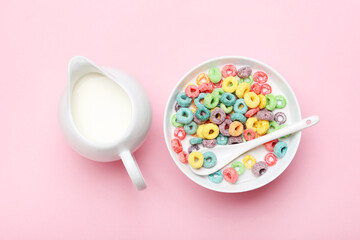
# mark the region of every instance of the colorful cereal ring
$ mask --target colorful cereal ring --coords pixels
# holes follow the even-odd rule
[[[267,104],[266,98],[263,94],[259,94],[258,96],[260,100],[259,108],[262,109],[266,107],[266,102]]]
[[[265,72],[261,71],[258,71],[254,73],[253,78],[254,76],[254,81],[259,83],[263,83],[267,82],[268,78],[268,76]]]
[[[223,80],[222,87],[225,92],[231,93],[235,92],[238,86],[238,80],[234,77],[228,77]]]
[[[284,96],[280,95],[278,95],[274,98],[276,98],[276,108],[281,109],[285,107],[287,103],[287,102]]]
[[[261,87],[261,93],[264,95],[271,94],[272,90],[271,86],[268,84],[263,84]]]
[[[265,96],[266,98],[267,105],[266,103],[266,109],[270,110],[268,111],[273,111],[275,108],[277,104],[275,96],[271,94],[268,94]]]
[[[205,121],[209,119],[211,112],[210,110],[203,105],[199,105],[201,106],[198,106],[198,108],[195,112],[196,117],[201,121]]]
[[[280,125],[281,125],[286,122],[287,119],[285,113],[281,112],[277,112],[274,116],[274,121],[275,121]]]
[[[206,73],[203,73],[199,74],[196,78],[196,83],[199,87],[202,83],[209,83],[210,81],[209,77]]]
[[[221,88],[222,88],[222,84],[223,80],[222,78],[218,83],[212,83],[214,89]]]
[[[189,154],[194,151],[198,151],[200,149],[199,145],[195,144],[197,145],[190,145],[188,149],[188,152]]]
[[[248,117],[252,117],[261,109],[258,107],[250,109],[245,113],[245,117],[250,118]]]
[[[177,121],[177,117],[175,113],[171,118],[171,122],[174,127],[183,127],[184,125],[178,122]]]
[[[193,119],[194,115],[190,108],[181,108],[176,112],[177,122],[181,123],[182,124],[189,124]]]
[[[226,65],[223,67],[221,72],[223,77],[225,78],[231,76],[235,77],[237,73],[236,67],[234,65],[230,64]]]
[[[274,150],[274,154],[279,158],[283,158],[285,155],[287,151],[287,143],[285,142],[280,141],[275,145]]]
[[[217,184],[221,183],[223,179],[223,175],[221,171],[220,170],[218,171],[213,173],[209,175],[208,174],[208,179],[212,182],[216,184]]]
[[[249,66],[243,66],[239,68],[237,72],[238,77],[244,79],[242,78],[247,78],[251,75],[252,71],[251,67]]]
[[[235,113],[231,114],[230,120],[231,119],[233,121],[237,120],[243,123],[244,124],[245,124],[247,119],[246,118],[244,115],[238,112],[239,113]]]
[[[264,144],[267,151],[271,152],[275,151],[274,150],[275,145],[280,141],[277,139],[270,141]]]
[[[220,106],[221,109],[224,110],[225,113],[229,113],[233,111],[233,106],[231,106],[227,107],[224,103],[221,103]]]
[[[261,135],[262,135],[266,134],[269,128],[269,122],[265,120],[258,120],[254,125],[255,129],[256,127],[256,132]]]
[[[226,136],[230,136],[229,132],[229,128],[232,122],[231,120],[227,119],[225,119],[223,123],[219,125],[219,130],[222,135]]]
[[[210,79],[211,82],[216,83],[220,82],[220,81],[222,78],[222,74],[219,68],[215,67],[211,68],[210,67],[208,75]]]
[[[251,170],[254,175],[258,177],[264,174],[265,174],[268,169],[268,167],[267,163],[263,161],[258,161],[260,162],[255,163],[252,168]]]
[[[187,96],[186,96],[185,92],[181,92],[177,94],[176,99],[179,106],[184,107],[189,107],[192,101],[192,98],[190,98]]]
[[[199,137],[195,138],[191,138],[189,141],[191,145],[201,144],[203,141],[203,139]]]
[[[241,82],[243,83],[240,83],[236,89],[235,94],[236,94],[238,98],[243,98],[245,93],[249,92],[251,87],[250,88],[250,84],[246,82]]]
[[[188,85],[185,90],[186,97],[187,96],[191,98],[195,98],[198,97],[199,93],[200,93],[198,87],[195,85]]]
[[[236,183],[236,182],[238,178],[238,174],[234,168],[229,167],[229,168],[224,169],[223,172],[223,176],[226,181],[230,183]]]
[[[258,83],[254,83],[251,87],[251,92],[253,92],[257,94],[261,94],[261,92],[262,86]]]
[[[251,169],[256,162],[256,160],[253,156],[249,155],[246,155],[243,160],[243,162],[244,166],[248,169]]]
[[[202,135],[203,135],[205,139],[214,139],[218,136],[219,132],[219,128],[218,125],[211,123],[209,124],[205,124],[204,127],[202,131]]]
[[[219,125],[225,120],[226,116],[226,114],[223,109],[219,108],[216,108],[211,112],[210,117],[211,122],[215,123],[215,124]]]
[[[253,129],[256,133],[257,129],[255,126],[255,123],[258,121],[257,118],[253,117],[249,118],[246,120],[246,129]]]
[[[221,134],[219,134],[216,140],[217,144],[220,145],[227,145],[228,143],[228,137]]]
[[[242,79],[241,80],[246,83],[247,83],[251,86],[253,84],[254,80],[253,81],[253,76],[250,75],[248,78]]]
[[[234,111],[237,113],[243,114],[247,112],[248,108],[249,107],[245,104],[245,100],[243,99],[237,99],[235,102],[234,107]]]
[[[213,91],[213,87],[212,83],[208,82],[204,82],[206,83],[201,83],[198,88],[200,92],[209,93],[211,93]]]
[[[188,162],[190,163],[191,167],[195,168],[193,169],[198,169],[203,166],[204,161],[204,157],[203,156],[200,152],[194,151],[190,153],[188,157]]]
[[[243,163],[240,162],[240,161],[236,161],[232,163],[231,167],[236,170],[236,171],[238,174],[239,175],[243,174],[245,170],[245,168],[243,164]]]
[[[186,137],[186,133],[184,129],[185,128],[179,127],[178,127],[174,129],[174,137],[176,137],[181,140],[182,140]]]
[[[213,90],[212,94],[216,95],[221,98],[224,93],[225,93],[223,89],[221,88],[217,88]]]
[[[188,163],[188,154],[186,152],[182,151],[183,152],[178,153],[178,158],[180,162],[185,164]]]
[[[229,134],[232,136],[239,136],[243,133],[244,127],[242,123],[238,121],[233,121],[230,125],[229,130]]]
[[[205,107],[209,108],[207,109],[212,109],[216,107],[219,103],[220,99],[219,96],[212,94],[208,94],[204,99],[204,103]]]
[[[188,124],[184,126],[184,130],[187,134],[192,135],[196,133],[198,125],[197,127],[197,124],[193,121]]]
[[[244,100],[246,105],[251,108],[255,108],[260,104],[260,100],[257,94],[253,92],[248,92],[244,94]]]
[[[204,146],[202,147],[209,148],[213,148],[215,147],[217,143],[216,139],[204,139],[202,145]]]
[[[233,106],[236,100],[236,97],[232,94],[227,92],[223,94],[222,94],[221,98],[221,102],[227,106],[227,107],[229,106]]]
[[[184,150],[183,149],[183,148],[181,143],[179,139],[177,138],[175,138],[170,141],[171,145],[172,148],[174,152],[179,153]]]
[[[279,129],[280,127],[278,123],[274,121],[270,121],[269,124],[269,128],[267,132],[267,134],[268,134],[275,131]]]
[[[232,136],[230,137],[229,137],[228,141],[228,145],[236,144],[244,142],[243,141],[243,140],[242,136],[236,136],[238,137]]]
[[[203,153],[204,161],[203,167],[207,168],[211,168],[215,166],[217,162],[217,160],[216,155],[212,152],[208,151]]]
[[[243,134],[245,139],[247,140],[245,141],[249,141],[255,139],[255,137],[256,135],[254,130],[250,128],[251,129],[247,129],[243,132],[245,133]]]
[[[203,100],[206,96],[208,94],[204,93],[200,93],[198,97],[194,99],[194,104],[195,102],[196,107],[200,107],[199,106],[204,104],[202,102],[201,104],[201,100]]]
[[[275,154],[271,153],[269,153],[265,155],[264,159],[268,166],[272,166],[276,164],[277,162],[277,156],[276,158]]]

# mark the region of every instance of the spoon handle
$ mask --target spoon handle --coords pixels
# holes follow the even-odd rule
[[[303,119],[295,123],[280,129],[272,133],[264,135],[257,139],[246,142],[244,145],[246,144],[246,151],[256,147],[260,145],[287,135],[297,132],[301,130],[312,126],[319,122],[319,117],[315,115]]]

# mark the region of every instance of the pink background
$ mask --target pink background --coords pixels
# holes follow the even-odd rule
[[[359,1],[252,1],[153,1],[85,0],[49,1],[45,0],[23,1],[0,1],[0,104],[1,108],[0,213],[0,239],[150,239],[187,239],[192,238],[209,239],[234,237],[244,239],[360,239],[360,231],[358,219],[360,213],[359,176],[360,165],[358,148],[359,124],[359,41],[360,6]],[[238,55],[256,58],[275,68],[286,78],[296,93],[304,116],[318,114],[321,118],[320,124],[304,132],[298,152],[290,167],[275,181],[258,190],[240,194],[223,194],[204,189],[185,177],[171,160],[163,138],[162,121],[165,104],[174,85],[189,69],[207,59],[226,55]],[[57,116],[58,103],[67,81],[67,63],[73,55],[84,55],[98,64],[120,68],[135,76],[150,94],[154,117],[149,138],[135,154],[148,185],[146,191],[138,192],[131,183],[121,162],[99,163],[82,158],[69,147],[60,131]]]

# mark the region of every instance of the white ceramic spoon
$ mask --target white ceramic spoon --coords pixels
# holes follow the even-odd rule
[[[239,156],[252,149],[260,145],[268,142],[275,139],[297,132],[301,130],[312,126],[319,122],[319,116],[311,116],[295,123],[278,130],[272,133],[268,134],[256,139],[243,143],[231,145],[218,145],[214,148],[210,149],[206,147],[198,151],[202,153],[208,151],[213,152],[217,157],[217,162],[215,166],[211,168],[206,168],[202,167],[197,169],[190,167],[193,172],[198,175],[208,175],[217,171],[225,166]]]

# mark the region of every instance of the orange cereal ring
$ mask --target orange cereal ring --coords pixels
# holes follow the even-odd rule
[[[235,137],[239,136],[243,133],[244,127],[242,123],[238,121],[235,121],[231,123],[229,129],[229,133],[231,136],[235,136]]]
[[[198,85],[202,85],[200,84],[206,82],[209,83],[211,82],[207,74],[206,73],[203,73],[199,74],[196,78],[196,84]]]

